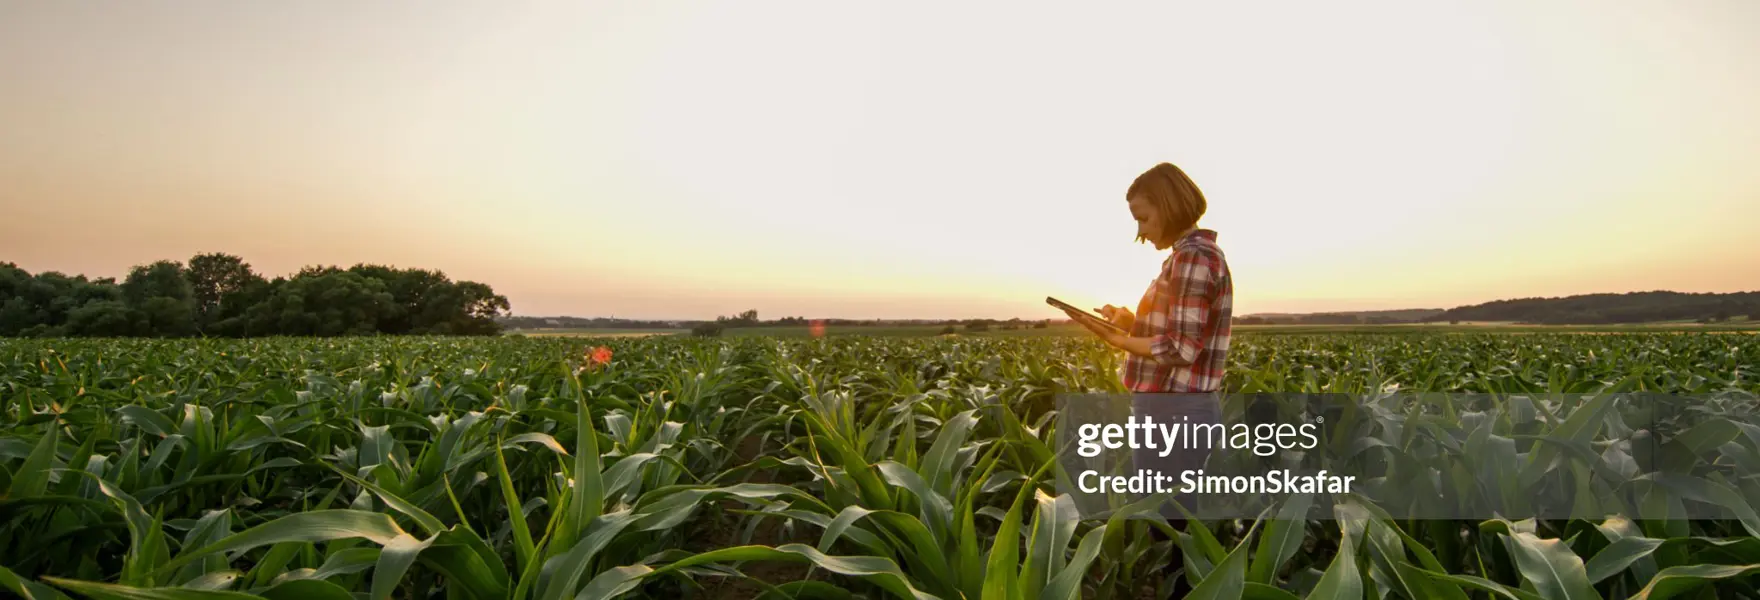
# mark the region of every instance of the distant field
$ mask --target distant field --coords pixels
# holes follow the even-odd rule
[[[1692,322],[1598,325],[1538,325],[1501,322],[1465,322],[1457,324],[1440,323],[1364,325],[1238,325],[1232,329],[1237,334],[1354,334],[1449,333],[1608,333],[1675,332],[1751,333],[1760,332],[1760,321],[1734,321],[1720,324],[1700,324]]]
[[[1466,322],[1458,324],[1320,325],[1237,325],[1233,330],[1238,334],[1294,334],[1317,333],[1340,334],[1454,333],[1610,333],[1633,332],[1725,332],[1748,333],[1760,332],[1760,320],[1736,320],[1718,324],[1703,324],[1687,321],[1609,325],[1532,325],[1503,322]],[[506,333],[531,336],[624,337],[689,334],[685,329],[557,328],[533,330],[513,330]],[[827,336],[922,337],[939,335],[945,327],[934,325],[882,325],[878,326],[829,326],[824,329]],[[1046,328],[1002,329],[992,327],[989,331],[970,331],[961,326],[955,326],[955,335],[971,337],[1031,337],[1083,335],[1086,330],[1074,324],[1054,324]],[[768,336],[784,338],[808,337],[811,331],[805,326],[767,326],[724,329],[724,337]]]
[[[635,337],[661,335],[690,334],[688,329],[559,328],[528,330],[510,330],[505,333],[537,337],[556,336],[591,337]],[[828,336],[863,335],[881,337],[922,337],[939,335],[945,326],[929,325],[883,325],[879,326],[827,326],[824,334]],[[1085,331],[1071,323],[1039,329],[1025,329],[1005,330],[993,328],[989,331],[968,331],[961,326],[956,328],[957,335],[1007,337],[1069,336]],[[769,336],[786,338],[793,337],[808,337],[811,333],[807,326],[768,326],[764,327],[730,328],[724,330],[723,337]]]
[[[824,335],[831,336],[864,335],[880,337],[911,337],[939,335],[946,327],[939,325],[883,325],[879,326],[826,326]],[[987,331],[970,331],[961,326],[955,326],[955,334],[964,336],[1016,337],[1063,336],[1071,335],[1083,331],[1075,325],[1054,325],[1043,329],[1022,329],[1006,330],[993,327]],[[758,336],[801,337],[810,336],[810,328],[802,326],[737,328],[725,330],[724,336]]]
[[[1598,325],[1537,325],[1506,322],[1465,322],[1457,324],[1438,323],[1370,325],[1236,325],[1234,331],[1238,333],[1368,333],[1380,334],[1410,332],[1473,333],[1611,333],[1634,332],[1760,332],[1760,321],[1748,320],[1736,320],[1722,323],[1704,324],[1688,321],[1677,321],[1650,323]]]
[[[548,328],[542,329],[509,330],[504,333],[511,335],[515,334],[536,337],[566,336],[585,337],[643,337],[657,335],[665,335],[683,333],[689,333],[686,329],[644,329],[622,328]]]

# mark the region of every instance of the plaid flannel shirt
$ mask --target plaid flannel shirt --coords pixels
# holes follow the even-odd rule
[[[1221,387],[1230,340],[1232,309],[1232,280],[1224,255],[1215,242],[1216,232],[1198,228],[1180,239],[1139,303],[1131,333],[1132,337],[1152,337],[1153,358],[1128,354],[1121,373],[1125,387],[1134,392],[1167,393],[1214,392]]]

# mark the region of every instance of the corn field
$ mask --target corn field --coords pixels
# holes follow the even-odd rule
[[[1247,335],[1236,338],[1226,388],[1247,392],[1577,394],[1643,391],[1717,398],[1648,430],[1619,426],[1620,415],[1570,420],[1574,405],[1539,406],[1531,418],[1443,419],[1365,422],[1361,431],[1382,461],[1436,465],[1495,446],[1524,468],[1569,469],[1626,456],[1637,435],[1690,453],[1710,468],[1683,484],[1735,516],[1728,519],[1659,519],[1620,513],[1593,519],[1402,520],[1372,503],[1344,497],[1320,520],[1283,508],[1257,519],[1189,520],[1182,529],[1123,510],[1104,520],[1071,519],[1071,501],[1053,487],[1055,394],[1118,391],[1119,355],[1086,338],[617,338],[149,340],[3,340],[0,346],[0,588],[22,598],[591,600],[617,598],[1121,599],[1160,597],[1179,576],[1192,586],[1191,598],[1402,598],[1419,599],[1760,598],[1760,520],[1752,504],[1760,490],[1760,428],[1751,424],[1760,387],[1760,335],[1610,334]]]

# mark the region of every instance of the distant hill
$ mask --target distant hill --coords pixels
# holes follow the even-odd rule
[[[1453,308],[1422,320],[1429,322],[1466,321],[1502,321],[1535,324],[1612,324],[1686,320],[1691,321],[1716,322],[1738,317],[1760,318],[1760,292],[1712,293],[1686,293],[1666,291],[1650,291],[1618,294],[1593,294],[1562,297],[1509,299]]]

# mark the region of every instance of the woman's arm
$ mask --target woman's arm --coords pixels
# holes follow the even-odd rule
[[[1153,344],[1155,337],[1132,337],[1119,334],[1115,334],[1112,339],[1105,340],[1110,344],[1132,354],[1154,359]]]
[[[1157,337],[1132,337],[1091,321],[1079,313],[1066,310],[1065,312],[1071,316],[1072,320],[1082,325],[1108,344],[1136,355],[1154,358],[1153,344]]]
[[[1157,285],[1151,304],[1156,314],[1137,315],[1139,319],[1156,319],[1165,326],[1164,333],[1150,337],[1133,337],[1090,322],[1071,313],[1073,318],[1110,345],[1139,356],[1150,358],[1162,364],[1180,366],[1193,363],[1202,348],[1202,336],[1219,270],[1219,260],[1213,255],[1203,251],[1178,250],[1172,258]]]

